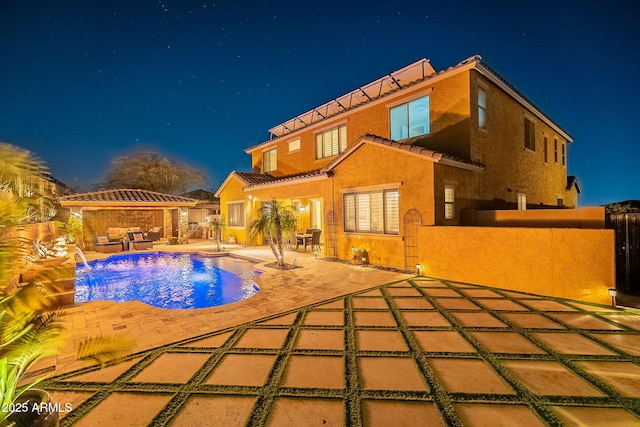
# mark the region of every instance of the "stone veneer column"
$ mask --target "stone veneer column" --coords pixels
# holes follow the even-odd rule
[[[163,209],[163,229],[161,238],[166,239],[173,236],[172,224],[172,220],[171,209]]]
[[[82,249],[85,249],[86,245],[85,244],[85,231],[83,219],[83,213],[82,208],[78,207],[70,207],[70,215],[76,217],[79,221],[81,225],[81,236],[76,236],[75,244]]]
[[[183,244],[189,243],[188,242],[189,221],[188,216],[188,208],[184,207],[180,207],[178,210],[178,243]]]

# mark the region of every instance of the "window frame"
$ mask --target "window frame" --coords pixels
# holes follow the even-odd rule
[[[566,166],[566,145],[565,143],[561,143],[561,158],[562,162],[561,163],[563,167]]]
[[[557,164],[558,164],[558,138],[554,138],[554,163]]]
[[[399,214],[399,188],[383,188],[385,189],[360,191],[350,191],[343,193],[343,231],[346,233],[355,233],[398,236],[400,231]],[[378,216],[372,209],[373,200],[372,197],[379,196],[381,197]],[[390,212],[391,209],[395,209],[395,212]]]
[[[477,124],[479,129],[486,130],[487,128],[488,111],[487,104],[488,92],[487,88],[482,85],[477,85]],[[481,103],[481,93],[485,94],[484,95],[484,102]]]
[[[288,141],[288,151],[289,153],[293,152],[298,151],[301,149],[301,145],[300,138],[298,138]],[[292,148],[292,144],[294,144],[294,148]],[[296,144],[297,146],[297,147],[295,146]]]
[[[231,227],[243,228],[245,225],[245,205],[244,201],[232,201],[227,203],[227,210],[228,226]],[[240,211],[241,214],[237,217],[232,215],[231,206],[237,206],[241,206]],[[234,213],[236,216],[237,214],[235,211]],[[237,220],[239,217],[239,221]]]
[[[455,194],[456,186],[453,184],[444,184],[444,220],[455,220]],[[448,197],[448,193],[451,194],[451,197]]]
[[[318,160],[336,156],[345,151],[347,147],[347,126],[346,122],[341,124],[316,132],[314,136],[315,144],[315,158]],[[333,151],[333,141],[327,141],[327,136],[333,132],[336,131],[338,140],[336,144],[337,152]],[[331,144],[331,149],[327,150],[327,144]],[[322,146],[319,148],[319,141]],[[321,141],[317,138],[322,137]]]
[[[543,137],[543,143],[544,159],[544,163],[546,164],[550,163],[548,161],[549,152],[548,151],[548,137],[549,136],[545,135]]]
[[[409,100],[389,106],[389,111],[388,115],[389,119],[389,133],[390,139],[398,141],[422,136],[431,134],[431,110],[430,93],[427,93]],[[416,126],[412,126],[412,122],[415,124],[420,122],[418,119],[412,120],[411,113],[411,106],[416,104],[420,101],[426,99],[428,106],[426,110],[426,124],[422,125],[427,129],[424,133],[412,134],[412,129]],[[401,115],[397,116],[398,120],[405,112],[406,120],[401,124],[406,125],[406,136],[404,136],[404,129],[401,128],[400,135],[394,134],[395,130],[394,125],[394,112]]]
[[[517,192],[517,196],[518,210],[527,210],[527,198],[526,193]]]
[[[263,173],[271,172],[277,170],[277,148],[271,148],[273,149],[266,150],[262,153],[263,155]],[[273,153],[273,159],[271,156]]]
[[[533,152],[537,151],[536,150],[536,122],[531,118],[525,115],[524,118],[523,131],[524,129],[524,148]]]

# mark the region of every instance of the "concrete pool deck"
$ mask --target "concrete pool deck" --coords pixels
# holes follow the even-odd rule
[[[478,426],[593,425],[640,426],[640,315],[635,311],[521,293],[318,260],[308,254],[288,252],[288,263],[295,258],[304,269],[265,272],[259,280],[261,291],[248,300],[215,308],[183,311],[158,309],[139,303],[89,303],[68,309],[65,321],[73,332],[73,343],[57,358],[54,376],[41,385],[50,391],[54,402],[71,403],[73,412],[62,414],[61,426],[162,425],[186,426],[235,425],[371,425],[465,425]],[[125,332],[135,337],[137,353],[125,362],[102,369],[85,368],[73,361],[73,350],[82,336]],[[273,257],[268,248],[237,249],[243,256],[271,261]],[[207,250],[207,244],[189,246],[190,250]]]

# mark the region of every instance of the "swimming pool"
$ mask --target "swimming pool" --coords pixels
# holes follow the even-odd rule
[[[76,266],[75,303],[100,300],[108,300],[118,302],[137,300],[156,307],[174,309],[202,308],[222,305],[246,299],[254,295],[260,289],[253,283],[257,275],[252,262],[230,256],[209,256],[191,253],[146,252],[117,255],[88,263],[89,269],[83,263]]]

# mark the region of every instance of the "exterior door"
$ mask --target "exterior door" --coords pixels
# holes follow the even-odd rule
[[[322,199],[310,199],[310,224],[311,228],[323,229],[323,224],[322,219],[323,215],[322,204]]]

